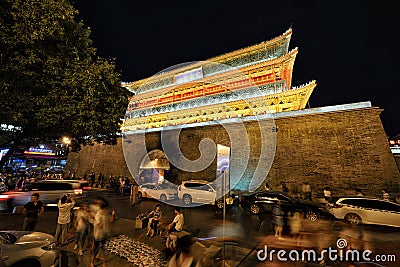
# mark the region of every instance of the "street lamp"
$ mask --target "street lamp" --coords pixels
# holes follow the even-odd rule
[[[69,137],[63,137],[63,143],[66,145],[70,145],[71,143],[71,139],[70,141]]]
[[[65,154],[68,155],[69,153],[69,146],[71,143],[71,139],[68,137],[64,137],[63,136],[62,141],[66,148],[65,149]]]

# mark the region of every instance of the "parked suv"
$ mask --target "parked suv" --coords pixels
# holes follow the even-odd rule
[[[34,193],[39,193],[40,197],[39,200],[43,202],[46,205],[50,206],[56,204],[62,194],[66,194],[75,195],[75,198],[81,196],[85,196],[84,186],[85,188],[85,183],[80,182],[76,181],[66,181],[60,180],[58,181],[43,181],[29,182],[24,184],[23,188],[13,191],[5,192],[0,194],[0,210],[7,210],[9,211],[18,206],[23,206],[31,200],[31,195]]]
[[[341,197],[333,197],[329,202],[327,206],[329,212],[338,219],[343,219],[354,224],[374,224],[398,227],[400,227],[400,205],[396,203],[376,198],[359,196],[343,196]]]
[[[217,205],[218,208],[223,208],[223,202],[221,199],[217,200],[217,194],[216,187],[215,183],[210,182],[201,180],[189,180],[187,181],[183,181],[181,185],[178,186],[178,198],[182,200],[185,205],[189,205],[193,203],[206,204]]]

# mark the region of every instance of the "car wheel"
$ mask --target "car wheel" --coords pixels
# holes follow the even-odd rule
[[[32,259],[33,260],[26,259],[28,260],[25,260],[15,263],[9,267],[40,267],[40,263],[36,260]]]
[[[192,199],[190,195],[185,194],[182,199],[185,205],[190,205],[192,203]]]
[[[318,215],[315,211],[309,210],[307,212],[306,210],[305,218],[310,221],[317,221],[318,219]]]
[[[167,198],[165,194],[162,194],[160,197],[160,201],[164,202],[167,201]]]
[[[352,224],[356,224],[357,225],[362,223],[362,220],[359,215],[352,213],[350,213],[345,216],[345,220]]]
[[[250,211],[254,214],[259,214],[261,210],[260,206],[256,204],[252,204],[250,207]]]

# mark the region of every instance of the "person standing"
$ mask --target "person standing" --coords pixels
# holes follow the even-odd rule
[[[329,186],[325,187],[325,188],[323,192],[325,201],[327,201],[327,202],[331,199],[332,195],[331,191]]]
[[[312,201],[312,197],[311,188],[310,184],[307,182],[306,182],[302,184],[302,188],[303,198],[305,200]]]
[[[95,267],[94,262],[96,258],[104,262],[104,249],[103,252],[103,257],[101,257],[99,253],[101,248],[102,248],[110,234],[110,229],[111,217],[110,217],[107,209],[108,203],[105,199],[101,197],[97,197],[95,201],[95,205],[97,206],[97,210],[94,215],[93,222],[93,251],[91,260],[90,267]]]
[[[273,222],[275,225],[275,238],[279,238],[280,239],[282,235],[282,232],[284,224],[284,217],[283,219],[284,213],[281,207],[281,201],[278,200],[274,206],[272,212],[273,218]]]
[[[138,203],[139,197],[138,184],[134,181],[131,187],[130,199],[131,205],[136,205],[134,204]]]
[[[68,234],[71,216],[71,211],[74,206],[76,202],[75,201],[72,197],[67,194],[64,194],[60,199],[57,206],[59,211],[56,230],[55,237],[58,243],[58,244],[63,245],[65,244],[67,235]],[[70,202],[66,201],[70,200]],[[60,236],[61,234],[61,238],[60,240]]]
[[[22,230],[25,231],[34,231],[35,228],[37,224],[38,220],[42,215],[44,212],[44,206],[42,202],[37,199],[39,199],[39,195],[38,193],[34,193],[31,197],[31,201],[24,205],[24,207],[22,213],[25,216],[23,225]]]
[[[119,179],[119,188],[121,196],[121,198],[124,198],[125,190],[125,181],[121,176]]]

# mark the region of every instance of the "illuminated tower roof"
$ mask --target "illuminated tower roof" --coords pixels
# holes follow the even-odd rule
[[[296,88],[291,86],[292,74],[295,57],[298,52],[297,47],[289,52],[289,44],[293,30],[289,29],[283,34],[273,39],[251,46],[202,61],[172,68],[146,79],[124,84],[122,85],[135,94],[131,99],[122,129],[124,132],[176,125],[187,124],[219,120],[236,117],[249,116],[271,112],[278,112],[303,109],[316,85],[315,80]]]

